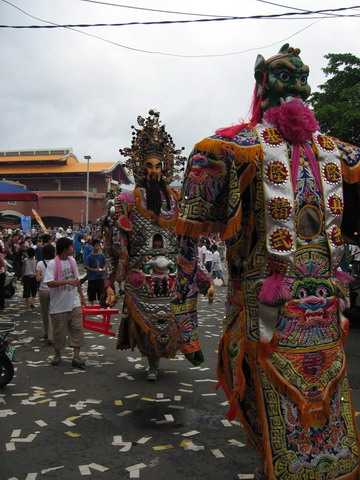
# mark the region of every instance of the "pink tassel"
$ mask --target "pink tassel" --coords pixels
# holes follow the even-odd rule
[[[300,162],[300,149],[299,144],[294,144],[292,158],[291,168],[292,180],[293,189],[295,192],[297,182],[299,166]]]
[[[355,281],[355,278],[351,275],[346,272],[341,270],[337,270],[335,275],[337,280],[338,280],[342,283],[343,283],[347,284],[352,282]]]
[[[261,291],[258,297],[260,302],[265,304],[272,305],[279,305],[292,298],[291,292],[286,284],[284,277],[278,273],[274,272],[268,277],[264,280]]]

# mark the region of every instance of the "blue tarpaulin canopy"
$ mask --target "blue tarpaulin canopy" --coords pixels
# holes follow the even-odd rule
[[[41,195],[26,189],[22,184],[18,184],[4,180],[0,181],[0,201],[37,201],[41,199]]]

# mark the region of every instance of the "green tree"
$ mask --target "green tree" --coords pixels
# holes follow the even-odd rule
[[[317,119],[320,124],[322,132],[337,137],[342,140],[360,146],[360,58],[348,53],[344,54],[328,54],[324,56],[328,61],[328,66],[322,69],[325,75],[331,77],[324,84],[317,86],[321,91],[313,93],[309,100],[314,110]]]

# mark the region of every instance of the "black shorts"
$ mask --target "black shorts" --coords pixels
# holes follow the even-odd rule
[[[100,297],[104,287],[104,279],[96,279],[94,280],[88,280],[88,299],[91,303],[91,301],[100,300]]]
[[[26,298],[35,297],[37,292],[37,284],[35,276],[24,276],[23,279],[23,298]]]

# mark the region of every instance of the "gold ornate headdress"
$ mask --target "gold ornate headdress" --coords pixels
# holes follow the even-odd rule
[[[120,149],[120,154],[126,157],[125,165],[128,170],[133,173],[136,185],[140,185],[145,175],[143,164],[145,159],[152,157],[159,158],[162,162],[162,176],[165,182],[169,185],[172,181],[180,178],[180,172],[184,170],[183,166],[185,162],[186,158],[180,155],[183,149],[176,149],[175,145],[172,138],[166,131],[164,125],[160,125],[159,117],[160,113],[154,110],[149,110],[149,116],[145,119],[138,115],[137,122],[141,129],[131,125],[133,138],[132,139],[131,148]]]

